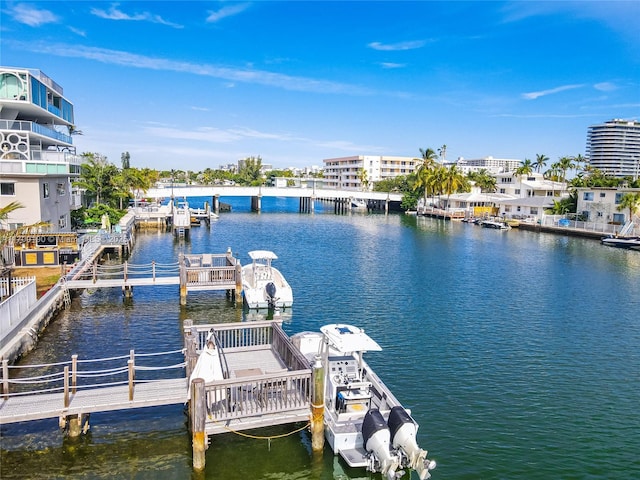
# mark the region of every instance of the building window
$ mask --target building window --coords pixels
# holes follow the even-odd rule
[[[57,188],[56,188],[58,197],[59,196],[64,196],[66,193],[65,184],[63,183],[57,183]]]
[[[534,207],[531,207],[530,212],[533,215],[537,215],[538,213],[538,208]]]
[[[59,218],[58,225],[60,229],[63,229],[67,227],[67,216],[65,215],[61,215]]]
[[[615,203],[616,205],[620,203],[622,198],[625,194],[623,193],[616,193],[615,196]]]
[[[499,191],[499,193],[504,194],[506,193],[506,190],[503,188],[502,187]]]
[[[15,183],[11,182],[0,182],[0,195],[5,196],[15,196]]]
[[[602,198],[606,197],[606,193],[604,192],[600,192],[599,196],[601,197],[599,198]]]
[[[43,198],[49,198],[50,193],[49,190],[49,183],[43,183]]]
[[[552,191],[547,191],[546,194],[547,197],[552,197],[554,194],[554,192]]]
[[[583,200],[586,201],[593,201],[594,199],[594,193],[592,192],[584,192],[583,196]]]
[[[515,189],[515,194],[518,195],[522,192],[521,191],[520,189]]]

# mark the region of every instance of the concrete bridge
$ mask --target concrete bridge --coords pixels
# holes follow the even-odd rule
[[[261,197],[284,197],[300,199],[300,211],[306,213],[314,212],[314,201],[325,201],[332,202],[337,213],[346,213],[351,207],[351,200],[364,200],[370,209],[388,211],[392,202],[398,205],[402,200],[402,194],[395,193],[345,190],[293,187],[271,187],[259,186],[255,187],[235,186],[193,186],[169,186],[162,188],[152,188],[145,193],[145,197],[156,198],[154,199],[165,198],[207,197],[212,199],[211,203],[214,213],[219,210],[219,197],[251,197],[251,209],[257,211],[261,211]]]

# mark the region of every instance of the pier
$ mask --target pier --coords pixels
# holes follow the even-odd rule
[[[188,291],[218,291],[223,290],[233,294],[237,303],[241,304],[242,292],[241,262],[229,253],[224,254],[188,254],[180,255],[178,263],[164,264],[153,262],[149,264],[131,264],[127,262],[117,265],[101,265],[97,260],[78,271],[69,273],[66,277],[65,286],[69,289],[106,288],[118,287],[122,289],[125,296],[132,296],[134,286],[156,286],[179,285],[180,289],[180,303],[186,305]]]
[[[50,418],[58,418],[60,427],[73,437],[89,430],[89,414],[97,412],[125,410],[190,402],[189,409],[191,431],[201,442],[194,442],[194,468],[204,468],[202,453],[207,445],[206,436],[276,425],[310,421],[311,406],[312,372],[305,358],[286,335],[278,321],[197,325],[186,319],[183,328],[184,349],[146,354],[130,351],[128,355],[97,359],[80,359],[74,356],[68,361],[52,364],[11,366],[5,359],[2,364],[2,400],[0,404],[0,425]],[[189,379],[207,338],[213,338],[223,366],[224,379],[207,383],[202,378]]]

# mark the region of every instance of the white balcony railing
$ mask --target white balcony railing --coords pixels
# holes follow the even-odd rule
[[[63,143],[72,144],[72,140],[71,136],[62,133],[45,126],[32,122],[28,121],[0,120],[0,130],[9,131],[16,131],[31,132],[51,138]]]

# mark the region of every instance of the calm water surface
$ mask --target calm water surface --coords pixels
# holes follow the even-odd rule
[[[276,264],[293,286],[295,301],[284,327],[288,333],[317,329],[325,323],[344,322],[364,327],[384,351],[367,355],[369,362],[420,423],[419,442],[438,463],[433,479],[585,479],[640,478],[640,254],[605,247],[594,241],[520,231],[499,232],[470,225],[397,215],[362,215],[336,216],[331,213],[297,214],[292,200],[263,198],[264,213],[252,214],[243,200],[209,229],[195,228],[190,242],[176,242],[169,233],[140,233],[130,262],[175,262],[179,253],[223,253],[228,247],[247,264],[249,249],[271,249],[280,256]],[[190,439],[181,405],[92,415],[90,433],[74,441],[62,437],[56,419],[2,427],[0,478],[49,478],[340,479],[377,478],[359,470],[350,470],[329,451],[314,459],[306,431],[269,442],[228,435],[212,437],[205,473],[192,473]],[[187,317],[200,324],[248,320],[220,293],[190,293],[187,306],[180,308],[177,287],[136,288],[132,302],[124,303],[119,289],[85,293],[47,329],[37,349],[22,360],[27,364],[68,360],[73,353],[86,358],[181,349],[181,324]],[[293,430],[295,426],[283,426],[256,433],[275,436]]]

